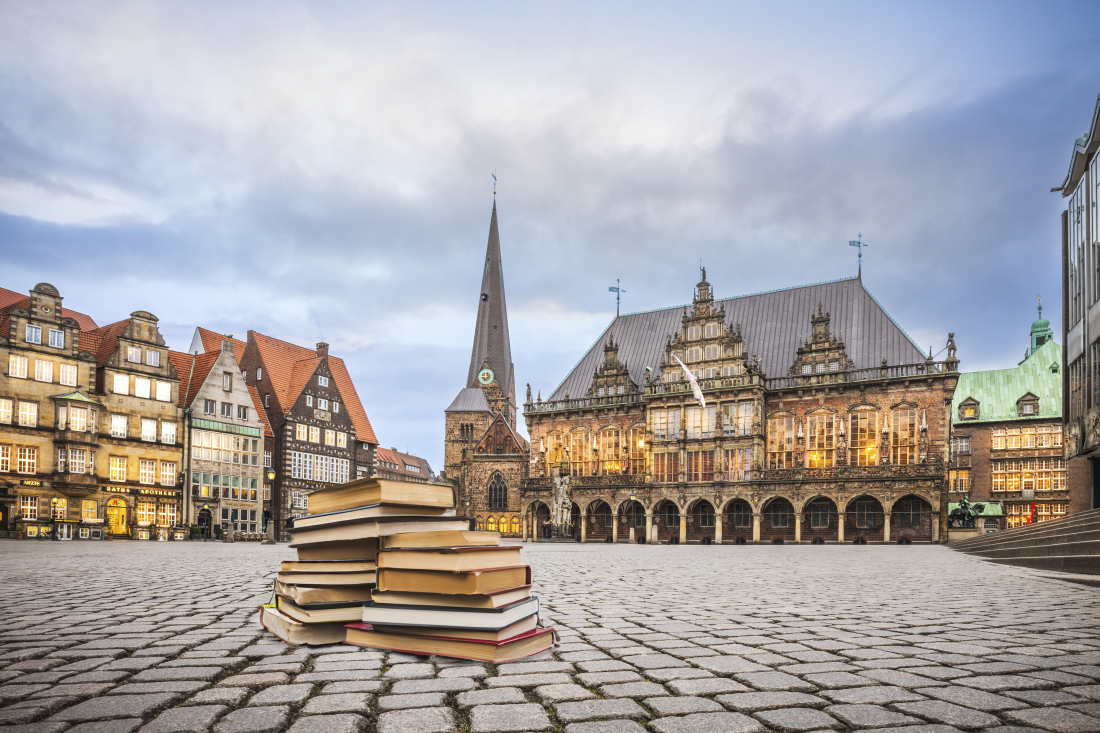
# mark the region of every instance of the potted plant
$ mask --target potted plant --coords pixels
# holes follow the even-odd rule
[[[24,535],[24,527],[22,523],[17,522],[15,526],[16,539],[23,539]]]

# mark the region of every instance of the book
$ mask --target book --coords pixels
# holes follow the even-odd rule
[[[493,641],[464,638],[460,636],[450,637],[432,637],[376,632],[370,624],[349,624],[346,628],[346,643],[373,648],[386,649],[418,655],[438,655],[498,663],[508,662],[550,649],[554,642],[554,633],[552,629],[537,629],[504,641]]]
[[[390,590],[425,593],[465,594],[484,594],[531,584],[530,566],[523,565],[517,566],[458,573],[444,571],[380,568],[377,573],[377,588],[383,591]]]
[[[374,570],[367,572],[327,573],[296,572],[292,573],[279,573],[276,578],[285,585],[326,586],[339,586],[375,584],[376,574]]]
[[[358,520],[350,523],[304,528],[294,528],[290,530],[292,537],[290,548],[296,548],[307,545],[338,541],[359,540],[375,538],[395,534],[422,530],[428,527],[447,530],[461,530],[469,528],[469,519],[444,516],[402,516],[400,517],[381,517],[370,520]]]
[[[373,558],[369,560],[349,561],[338,560],[316,561],[282,561],[281,568],[283,573],[305,573],[310,572],[341,573],[373,572],[377,569]]]
[[[517,546],[499,546],[494,547],[415,548],[407,549],[383,549],[378,553],[376,563],[378,568],[397,568],[427,570],[442,570],[454,572],[480,570],[520,565],[521,548]]]
[[[383,605],[428,606],[463,608],[481,608],[490,609],[503,607],[530,596],[530,585],[523,585],[518,587],[486,594],[461,595],[374,590],[371,595],[372,603]]]
[[[321,645],[345,642],[346,630],[342,623],[328,623],[306,624],[300,623],[279,612],[276,608],[270,605],[264,605],[261,609],[260,624],[287,643],[295,645],[305,644],[314,645]]]
[[[317,562],[338,560],[343,561],[368,561],[373,563],[378,550],[378,538],[368,538],[359,540],[339,541],[301,546],[297,550],[299,561],[306,562]]]
[[[344,623],[361,621],[363,604],[318,604],[308,607],[304,607],[280,596],[276,596],[276,607],[278,611],[297,623]]]
[[[312,514],[301,517],[293,517],[288,520],[288,527],[297,528],[315,526],[322,526],[336,523],[381,517],[400,516],[441,516],[450,509],[438,507],[402,506],[392,505],[374,504],[333,512]]]
[[[369,585],[334,586],[304,586],[285,584],[276,579],[274,585],[276,595],[289,599],[299,605],[342,602],[346,603],[363,602],[369,602],[373,586]]]
[[[496,532],[467,530],[463,531],[447,531],[431,530],[427,531],[405,533],[390,535],[382,539],[382,547],[389,548],[397,548],[477,546],[498,546],[500,542],[500,535]]]
[[[524,618],[537,614],[539,606],[538,597],[530,597],[501,609],[457,609],[433,607],[419,607],[379,606],[372,604],[363,606],[360,620],[365,623],[395,626],[428,626],[440,629],[470,629],[498,631]]]
[[[315,490],[309,496],[310,508],[317,513],[324,513],[337,511],[379,503],[431,507],[451,508],[455,506],[454,494],[451,485],[397,481],[375,478],[364,478]]]
[[[538,615],[532,614],[498,630],[486,630],[462,629],[461,634],[464,638],[481,640],[502,641],[510,639],[523,633],[529,632],[537,627]],[[378,624],[371,624],[378,632],[444,638],[452,636],[457,632],[455,630],[429,626],[398,626]]]

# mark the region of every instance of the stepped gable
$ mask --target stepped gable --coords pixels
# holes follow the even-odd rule
[[[169,350],[168,357],[180,380],[178,404],[182,409],[190,406],[220,355],[220,346],[218,351],[195,355]]]
[[[965,419],[965,423],[983,423],[1010,420],[1048,420],[1062,416],[1062,346],[1053,341],[1047,341],[1032,353],[1016,368],[960,373],[952,404],[952,418],[957,425],[962,421],[959,414],[962,404],[972,400],[978,403],[977,418]],[[1020,415],[1016,403],[1029,392],[1038,398],[1038,411],[1033,415]]]
[[[525,453],[528,443],[513,430],[502,414],[498,413],[488,427],[474,447],[473,451],[475,455],[516,455]]]
[[[746,355],[756,355],[768,376],[782,377],[796,360],[798,349],[811,334],[810,320],[820,303],[830,311],[830,330],[843,338],[846,353],[856,369],[880,366],[884,355],[889,365],[923,363],[926,356],[865,288],[859,277],[716,300],[716,306],[725,311],[727,324],[733,332],[739,328],[744,340]],[[628,366],[631,379],[638,385],[645,385],[645,367],[651,367],[654,380],[660,375],[662,355],[668,340],[680,331],[683,315],[691,306],[678,305],[669,308],[621,315],[610,324],[548,399],[557,400],[585,395],[592,386],[593,377],[604,358],[603,347],[612,336],[618,349],[618,359]]]

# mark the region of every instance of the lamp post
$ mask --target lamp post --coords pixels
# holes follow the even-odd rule
[[[51,540],[56,541],[57,539],[57,509],[59,502],[59,498],[55,496],[51,498]]]

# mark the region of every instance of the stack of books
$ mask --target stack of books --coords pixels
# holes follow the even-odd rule
[[[553,630],[539,627],[539,600],[530,594],[531,576],[530,567],[521,563],[519,546],[501,546],[498,532],[460,530],[440,526],[381,536],[377,562],[377,584],[371,595],[371,602],[362,608],[362,622],[347,625],[346,642],[355,645],[424,655],[437,655],[502,663],[550,649],[555,639]]]
[[[445,515],[454,505],[450,486],[367,478],[317,490],[309,496],[310,507],[316,514],[290,519],[288,526],[298,561],[284,561],[274,584],[274,602],[262,606],[260,624],[290,644],[327,644],[345,642],[347,622],[362,621],[363,607],[371,602],[371,594],[376,582],[376,560],[380,538],[390,535],[427,530],[463,530],[469,528],[469,519]]]

